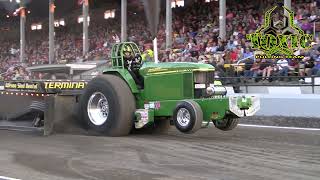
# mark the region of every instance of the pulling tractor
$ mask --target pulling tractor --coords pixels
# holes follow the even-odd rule
[[[216,128],[225,131],[232,130],[237,126],[239,119],[244,116],[252,116],[260,109],[260,102],[258,97],[250,96],[227,96],[227,92],[226,88],[214,80],[214,73],[215,69],[212,65],[199,63],[175,62],[158,63],[150,62],[142,62],[141,53],[137,45],[131,42],[114,44],[111,54],[112,67],[104,70],[102,75],[96,77],[89,81],[80,98],[79,111],[78,115],[87,130],[97,132],[109,136],[124,136],[135,130],[150,128],[154,131],[163,132],[167,131],[170,125],[174,125],[180,132],[187,133],[193,133],[204,127],[208,126],[212,122]]]

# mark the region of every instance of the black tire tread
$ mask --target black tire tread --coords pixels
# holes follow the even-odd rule
[[[197,117],[196,120],[195,124],[192,130],[188,132],[190,133],[194,133],[200,129],[201,129],[202,125],[203,117],[203,112],[199,104],[192,100],[185,100],[185,102],[187,102],[193,106],[195,110],[196,116]]]
[[[106,86],[103,88],[111,88],[112,94],[112,98],[117,98],[115,99],[119,104],[119,111],[112,123],[113,127],[102,133],[108,136],[124,136],[129,134],[131,130],[133,123],[133,117],[136,107],[135,103],[135,99],[130,89],[126,83],[123,79],[117,76],[113,75],[102,75],[97,77],[90,81],[87,87],[89,92],[91,91],[90,87],[91,88],[102,86]],[[87,106],[88,101],[84,99],[80,102],[82,107],[81,109],[82,113],[87,111],[82,108]],[[86,113],[81,116],[84,118],[88,116]],[[84,94],[88,93],[86,90]]]
[[[201,129],[203,120],[203,112],[199,104],[196,102],[192,100],[184,100],[180,102],[179,102],[175,109],[173,118],[177,129],[182,132],[187,134],[191,134],[194,133],[200,129]],[[187,108],[190,112],[190,110],[193,111],[189,113],[193,114],[190,116],[194,116],[194,124],[185,129],[180,129],[179,126],[176,121],[176,114],[178,109],[182,107],[183,107]],[[192,129],[189,128],[193,125]]]
[[[214,123],[215,127],[223,131],[228,131],[232,130],[237,127],[237,126],[239,122],[239,118],[233,118],[227,117],[229,118],[225,119],[227,121],[225,125],[220,125],[215,122],[217,121],[214,121]]]

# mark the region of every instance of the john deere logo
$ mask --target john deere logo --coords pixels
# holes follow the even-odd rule
[[[247,40],[251,41],[253,49],[263,51],[265,55],[256,57],[257,58],[273,58],[277,59],[282,58],[303,58],[303,56],[294,56],[294,52],[300,49],[307,49],[312,48],[310,44],[313,39],[313,36],[309,34],[305,34],[302,29],[295,25],[294,20],[294,14],[291,10],[284,6],[274,6],[265,13],[264,24],[254,33],[246,35]],[[284,11],[287,12],[284,16]]]

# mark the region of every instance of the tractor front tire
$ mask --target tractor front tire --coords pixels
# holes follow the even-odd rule
[[[203,118],[203,112],[201,108],[198,103],[192,100],[185,100],[178,103],[173,113],[173,121],[175,126],[180,132],[188,134],[194,133],[199,130],[202,126]]]
[[[129,134],[132,128],[134,121],[134,111],[136,110],[135,99],[130,89],[124,80],[119,77],[112,75],[102,75],[91,80],[88,84],[81,98],[80,103],[80,111],[83,125],[88,131],[108,136],[125,136]]]
[[[217,120],[213,121],[214,124],[216,128],[217,128],[223,131],[228,131],[232,130],[237,127],[237,126],[239,122],[239,118],[236,118],[228,117],[222,120]]]

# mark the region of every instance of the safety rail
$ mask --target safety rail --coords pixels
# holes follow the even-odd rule
[[[263,81],[262,77],[253,78],[243,77],[239,76],[241,77],[222,77],[216,78],[216,79],[221,81],[224,85],[228,86],[229,85],[235,87],[245,87],[245,90],[247,94],[248,92],[248,87],[254,87],[252,86],[260,87],[264,86],[275,87],[311,87],[312,90],[312,94],[315,94],[315,87],[320,87],[320,76],[311,76],[307,77],[295,76],[271,76],[269,80],[265,80]]]

